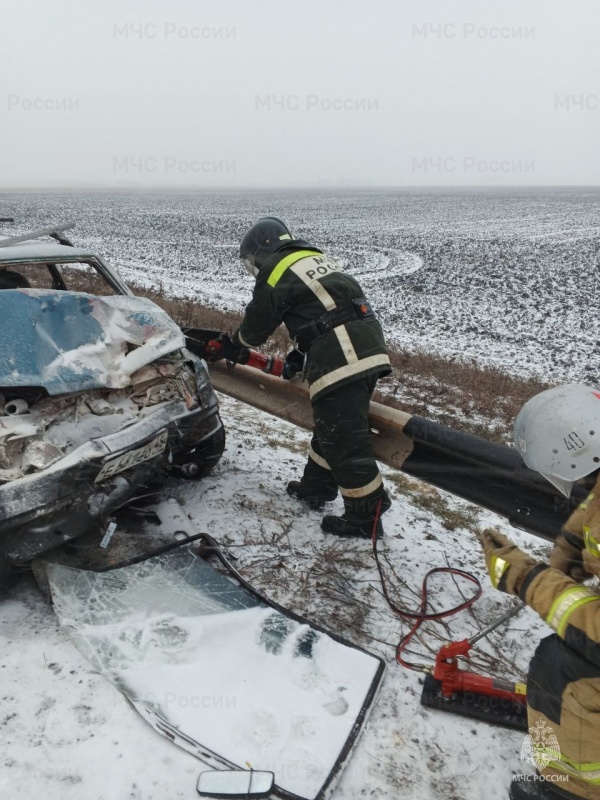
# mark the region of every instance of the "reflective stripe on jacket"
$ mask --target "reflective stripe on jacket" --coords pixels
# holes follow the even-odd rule
[[[345,272],[335,260],[315,250],[305,248],[279,252],[265,261],[258,274],[252,300],[248,305],[238,333],[240,343],[254,348],[264,343],[280,324],[284,323],[293,341],[303,326],[317,319],[323,314],[363,296],[363,292],[357,281]],[[378,377],[391,373],[391,368],[380,323],[375,319],[368,321],[358,319],[333,328],[313,343],[309,351],[306,374],[312,399],[332,389],[366,374]]]

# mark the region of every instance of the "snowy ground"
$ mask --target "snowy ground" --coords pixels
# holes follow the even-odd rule
[[[504,800],[512,772],[532,771],[518,760],[523,735],[421,708],[419,676],[394,664],[393,651],[403,627],[383,602],[368,542],[340,542],[321,533],[318,513],[306,511],[284,493],[285,481],[301,472],[308,437],[303,431],[222,396],[222,412],[228,432],[227,451],[213,475],[199,483],[172,482],[172,493],[183,503],[200,530],[208,531],[229,550],[241,572],[269,597],[384,657],[388,663],[387,675],[365,731],[333,796],[334,800],[356,800],[367,797],[430,800]],[[2,703],[0,707],[0,799],[7,800],[30,796],[53,800],[180,800],[196,797],[195,782],[202,764],[155,733],[104,678],[95,673],[57,626],[57,620],[29,578],[24,578],[8,598],[0,601],[0,666],[2,677]],[[422,577],[428,568],[448,563],[474,571],[484,580],[485,592],[472,613],[465,612],[446,625],[431,623],[413,649],[415,660],[429,662],[442,642],[470,635],[508,607],[508,599],[489,588],[474,531],[492,524],[509,527],[490,515],[386,468],[384,475],[396,502],[385,518],[386,535],[380,550],[397,576],[401,602],[414,608]],[[529,608],[504,631],[493,635],[474,660],[477,667],[505,677],[523,677],[535,644],[549,630]],[[459,597],[450,577],[437,583],[436,609],[457,603]],[[510,530],[510,535],[541,558],[549,548],[541,540]]]
[[[428,189],[341,191],[221,192],[53,194],[0,194],[0,215],[15,215],[18,232],[70,219],[78,221],[73,240],[104,255],[130,279],[228,310],[240,310],[250,298],[251,286],[237,259],[240,238],[252,222],[267,213],[283,217],[297,233],[333,255],[358,278],[382,319],[387,337],[407,349],[419,348],[499,366],[524,375],[538,374],[547,380],[600,382],[597,343],[600,337],[600,192],[594,188],[507,188],[490,190]]]

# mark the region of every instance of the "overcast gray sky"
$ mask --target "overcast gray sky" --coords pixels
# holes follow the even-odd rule
[[[0,188],[27,186],[245,186],[365,185],[372,186],[534,184],[600,184],[600,3],[596,0],[426,0],[120,0],[91,3],[78,0],[23,0],[2,5],[0,34]]]

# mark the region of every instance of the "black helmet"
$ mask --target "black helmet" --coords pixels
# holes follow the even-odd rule
[[[256,277],[260,268],[267,257],[293,239],[290,231],[280,219],[273,217],[263,217],[250,228],[244,236],[240,245],[240,257],[249,273]]]

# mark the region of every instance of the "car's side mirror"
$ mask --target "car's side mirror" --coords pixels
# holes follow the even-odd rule
[[[239,770],[213,770],[200,773],[197,785],[198,794],[203,797],[212,798],[267,798],[272,791],[274,783],[274,773],[269,771]]]

